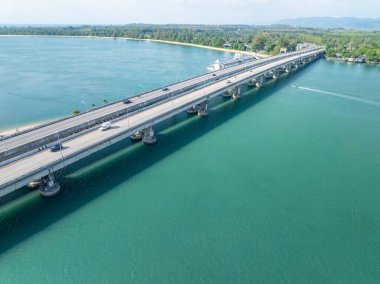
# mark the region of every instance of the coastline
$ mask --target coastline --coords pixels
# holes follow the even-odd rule
[[[361,62],[363,63],[355,62],[348,62],[348,58],[329,57],[326,56],[326,60],[329,61],[336,61],[348,63],[357,64],[364,64],[375,65],[379,65],[380,63],[379,61],[379,63],[373,62]]]
[[[169,44],[201,48],[217,51],[223,52],[236,53],[241,53],[245,55],[257,56],[262,58],[270,56],[270,55],[246,51],[242,51],[233,49],[228,49],[224,48],[207,46],[203,45],[173,41],[162,40],[154,39],[142,39],[126,37],[115,37],[93,36],[77,36],[57,35],[0,35],[0,39],[2,37],[46,37],[69,38],[93,38],[104,39],[127,40],[140,41],[155,42]]]
[[[23,125],[19,126],[19,127],[0,130],[0,137],[2,137],[12,135],[18,132],[21,132],[38,126],[45,123],[49,122],[51,120],[47,120],[47,121],[36,122]],[[52,120],[54,120],[53,118]]]

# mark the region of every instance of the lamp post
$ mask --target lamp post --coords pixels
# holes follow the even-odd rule
[[[57,136],[58,136],[58,140],[60,151],[62,162],[64,159],[62,151],[62,147],[59,134],[58,130],[56,130]]]

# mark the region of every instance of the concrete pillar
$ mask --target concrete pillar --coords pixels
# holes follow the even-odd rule
[[[279,70],[274,70],[273,73],[272,77],[274,78],[272,79],[276,79],[279,78],[280,74]]]
[[[259,76],[261,77],[255,78],[256,83],[256,87],[258,88],[262,87],[265,82],[265,80],[264,76]]]
[[[32,189],[36,189],[38,188],[43,184],[41,179],[36,179],[38,180],[34,180],[28,183],[27,186],[28,188]]]
[[[251,87],[255,86],[255,80],[254,79],[249,79],[251,80],[248,80],[247,84],[250,88]]]
[[[223,93],[223,97],[228,98],[230,98],[232,95],[232,89],[229,89]]]
[[[41,195],[42,196],[46,197],[50,197],[55,195],[59,193],[60,189],[60,186],[58,182],[56,182],[55,178],[54,173],[49,173],[47,176],[42,178],[42,184],[39,190]]]
[[[198,112],[198,115],[205,117],[208,116],[208,101],[204,101],[206,102],[202,102],[200,105],[200,108]]]
[[[265,79],[272,79],[273,77],[273,71],[271,71],[269,72],[264,74]]]
[[[151,127],[147,127],[149,128],[144,129],[144,135],[142,141],[144,144],[151,145],[156,143],[156,139],[153,128]]]
[[[198,109],[197,106],[193,106],[187,110],[187,113],[190,114],[194,114],[198,113]]]
[[[233,93],[232,95],[233,99],[237,99],[241,97],[241,88],[242,87],[238,86],[234,88]]]
[[[143,131],[139,131],[134,133],[130,136],[131,140],[136,140],[134,141],[141,140],[143,138],[144,134],[144,132]]]

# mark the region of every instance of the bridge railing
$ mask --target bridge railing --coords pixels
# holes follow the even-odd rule
[[[201,97],[183,104],[178,105],[146,121],[144,121],[137,125],[129,128],[124,131],[98,141],[91,145],[75,152],[65,156],[40,168],[34,170],[17,178],[17,180],[10,181],[1,185],[0,190],[9,187],[13,184],[25,180],[31,180],[31,177],[38,179],[52,170],[56,171],[79,159],[78,156],[83,155],[87,156],[94,152],[96,147],[103,146],[104,149],[107,145],[114,144],[110,142],[115,139],[119,141],[124,138],[121,136],[129,135],[134,132],[141,130],[144,128],[154,125],[160,122],[170,116],[172,116],[192,106],[205,100],[216,96],[234,86],[239,85],[248,79],[261,76],[274,67],[272,67],[255,74],[250,77],[245,78],[237,81],[232,84],[212,92],[208,93]],[[309,54],[296,59],[297,60],[310,56]],[[4,194],[0,194],[1,197]]]
[[[9,149],[7,151],[0,153],[0,162],[3,162],[14,157],[46,145],[57,141],[57,135],[63,138],[67,137],[79,132],[93,127],[100,124],[105,121],[108,121],[127,114],[131,115],[136,111],[145,109],[149,106],[153,107],[155,105],[166,100],[168,93],[148,100],[130,107],[117,111],[98,117],[90,119],[85,122],[69,128],[48,135],[35,141]],[[300,52],[290,53],[255,61],[251,64],[244,64],[237,69],[229,70],[230,69],[221,70],[224,74],[218,76],[218,78],[222,78],[240,74],[250,68],[256,68],[288,57],[292,57],[298,54],[302,54],[309,53],[316,49],[311,49]],[[190,91],[199,87],[202,87],[214,82],[216,78],[212,77],[203,81],[174,91],[168,94],[174,98],[178,95],[184,95]],[[28,130],[30,131],[70,118],[69,116],[60,120],[42,125],[33,129]],[[137,96],[141,97],[144,94],[154,92],[150,91]],[[135,107],[134,111],[131,111],[131,107]],[[193,79],[188,79],[181,82],[189,81]],[[192,78],[196,78],[204,76],[203,75]]]

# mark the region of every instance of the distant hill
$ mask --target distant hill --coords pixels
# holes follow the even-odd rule
[[[344,17],[340,18],[326,17],[311,17],[307,18],[284,19],[275,24],[288,25],[296,27],[329,28],[359,29],[376,30],[380,30],[380,18],[364,18]]]

